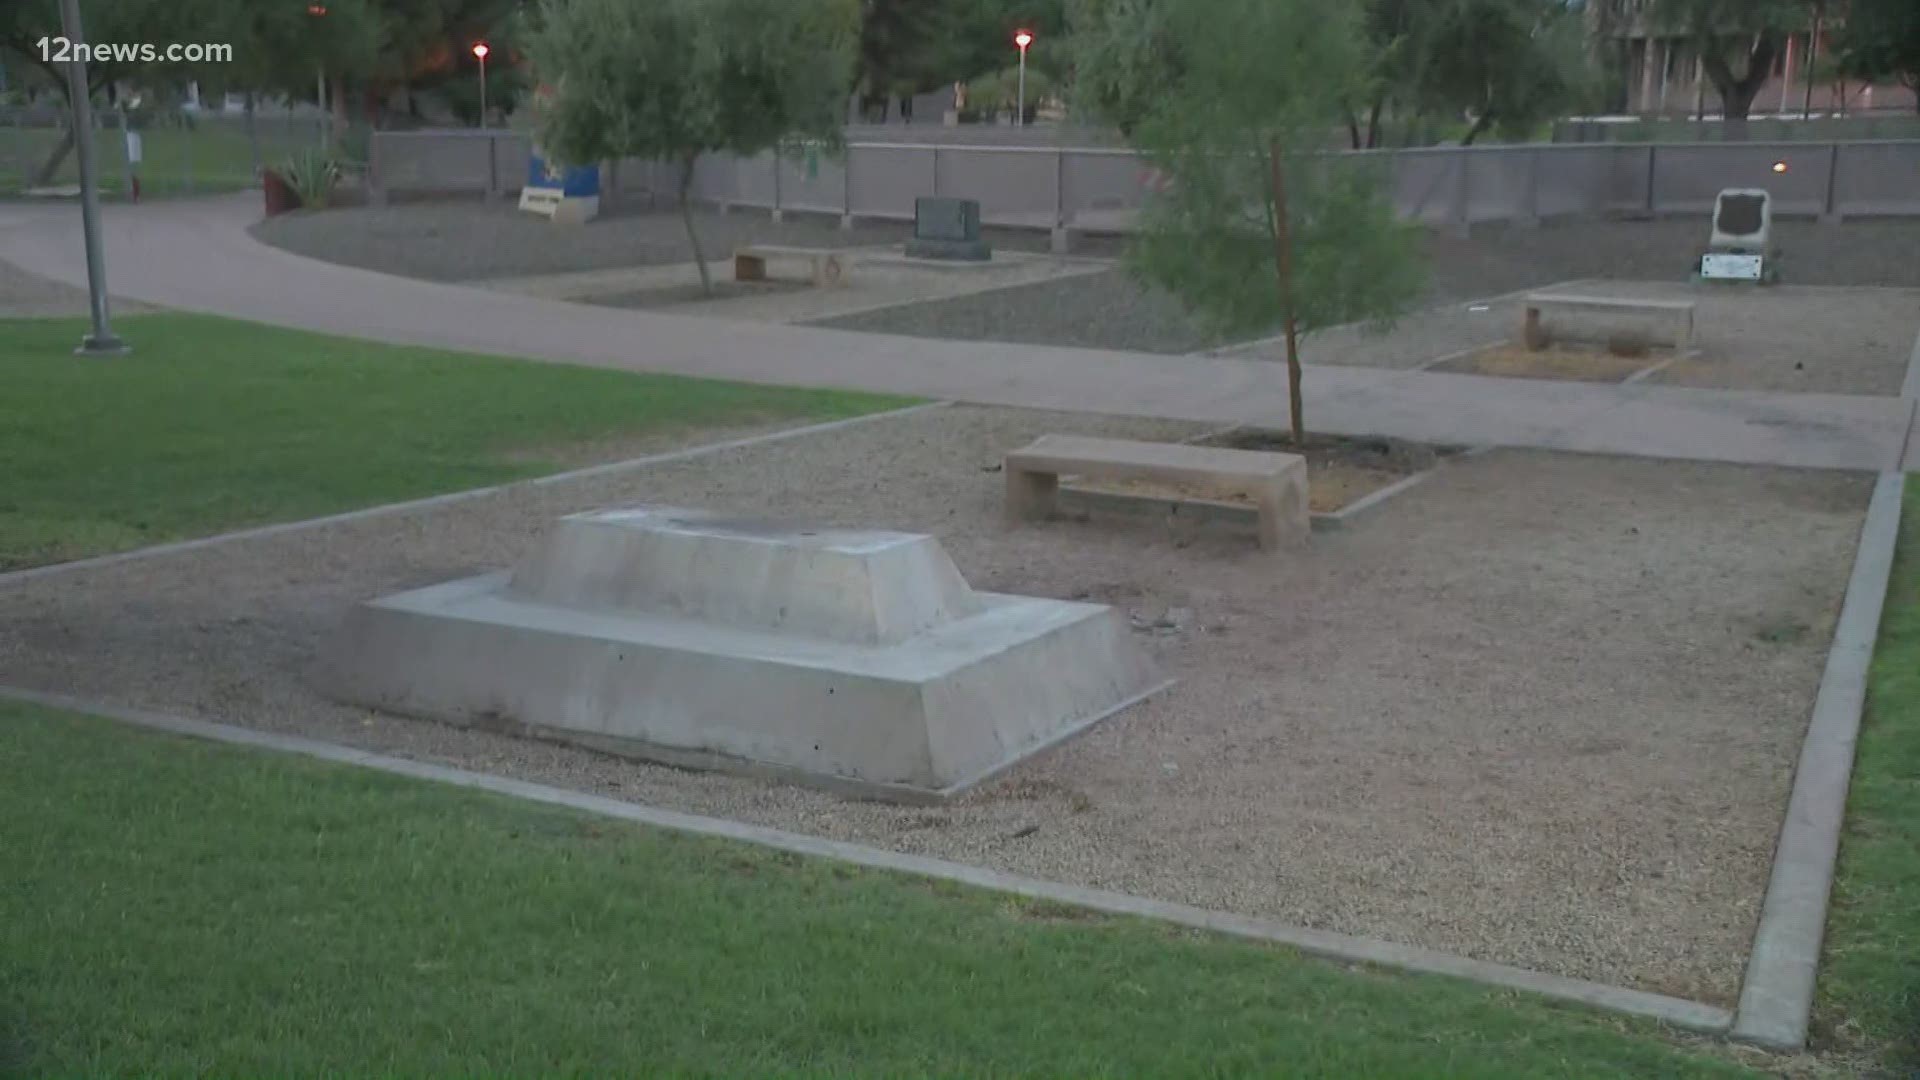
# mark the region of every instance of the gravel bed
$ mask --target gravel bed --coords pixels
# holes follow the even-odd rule
[[[838,328],[915,336],[1082,346],[1121,350],[1183,353],[1218,347],[1226,342],[1167,294],[1138,285],[1122,270],[1106,275],[892,309],[822,322]],[[1703,218],[1639,222],[1554,222],[1537,229],[1486,226],[1467,239],[1431,233],[1425,239],[1430,278],[1424,304],[1439,305],[1490,297],[1552,283],[1582,278],[1685,283],[1707,237]],[[1789,221],[1776,223],[1787,283],[1800,285],[1920,287],[1920,221],[1855,222],[1839,226]]]
[[[0,259],[0,317],[32,317],[83,316],[90,312],[89,292],[29,273]],[[155,310],[151,306],[117,297],[110,297],[110,313],[115,314],[133,314]]]
[[[1166,525],[1098,518],[1008,529],[1000,523],[999,455],[1047,431],[1168,439],[1195,433],[1189,425],[956,406],[788,442],[488,498],[402,517],[350,523],[0,587],[0,682],[318,737],[665,806],[1352,933],[1723,1003],[1736,995],[1797,753],[1868,495],[1868,477],[1504,451],[1463,460],[1297,556],[1264,558],[1240,529],[1168,533]],[[1171,630],[1140,638],[1182,683],[942,809],[854,803],[795,787],[642,765],[575,750],[330,705],[307,681],[322,642],[354,602],[507,565],[564,511],[649,501],[938,533],[976,588],[1108,602]]]
[[[689,262],[694,258],[679,213],[621,208],[579,228],[557,227],[545,219],[518,211],[511,203],[464,200],[334,209],[277,216],[253,226],[250,233],[263,242],[314,258],[393,274],[442,281],[462,281]],[[860,220],[852,230],[841,230],[838,216],[791,214],[777,225],[765,211],[741,210],[725,215],[705,209],[695,216],[703,247],[717,264],[736,247],[753,243],[839,248],[903,243],[911,234],[910,223]],[[1046,233],[987,229],[989,242],[1009,250],[1046,251]]]

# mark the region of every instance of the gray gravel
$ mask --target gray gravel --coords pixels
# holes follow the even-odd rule
[[[39,317],[88,315],[90,308],[89,295],[86,291],[31,274],[0,259],[0,317]],[[110,297],[110,313],[115,314],[132,314],[155,310],[150,306],[116,297]]]
[[[0,682],[289,731],[646,802],[1422,946],[1723,1003],[1736,993],[1793,767],[1867,496],[1866,477],[1506,451],[1461,461],[1300,555],[1268,560],[1241,531],[1177,532],[1140,520],[1065,521],[1007,531],[1000,523],[999,455],[1049,430],[1172,439],[1193,432],[1187,425],[958,407],[616,476],[510,493],[436,511],[318,529],[0,587]],[[509,564],[563,511],[646,500],[938,533],[977,588],[1111,602],[1150,621],[1183,608],[1179,633],[1141,638],[1182,684],[942,810],[852,803],[797,788],[622,762],[581,751],[360,712],[324,702],[306,682],[323,639],[353,602]]]
[[[692,262],[693,254],[678,213],[620,209],[580,228],[558,227],[544,219],[518,211],[511,203],[464,200],[332,209],[283,215],[256,224],[251,234],[266,243],[318,259],[390,273],[439,281],[458,281]],[[841,230],[837,216],[792,214],[776,225],[765,211],[742,210],[725,215],[705,209],[696,214],[696,226],[710,260],[725,260],[734,248],[754,242],[823,247],[852,247],[903,243],[912,231],[906,223],[861,221],[854,230]],[[1045,251],[1048,240],[1042,233],[989,230],[990,242],[1007,249]]]
[[[1226,342],[1164,293],[1139,286],[1122,270],[1110,274],[880,311],[823,322],[839,328],[916,336],[1082,346],[1107,349],[1182,353],[1218,347]],[[1424,302],[1434,305],[1496,296],[1555,282],[1584,278],[1685,283],[1707,235],[1704,220],[1675,219],[1649,222],[1565,222],[1532,229],[1489,227],[1476,230],[1471,240],[1431,233],[1425,238],[1430,280]],[[1792,221],[1777,223],[1787,283],[1802,285],[1863,285],[1920,287],[1920,221],[1857,222],[1835,227]]]
[[[558,229],[505,203],[487,204],[469,200],[286,215],[256,225],[254,235],[270,244],[329,261],[434,280],[469,280],[690,261],[691,255],[677,214],[628,210],[579,229]],[[820,325],[913,336],[1006,341],[1173,353],[1216,348],[1230,343],[1165,293],[1136,284],[1124,269],[1110,273],[1000,290],[826,320]],[[1566,221],[1531,229],[1497,225],[1481,227],[1468,239],[1433,233],[1424,238],[1430,278],[1423,303],[1433,305],[1489,297],[1575,278],[1685,282],[1706,236],[1704,219],[1680,218],[1655,221]],[[1798,221],[1777,222],[1787,283],[1803,285],[1876,285],[1920,288],[1920,221],[1888,220],[1830,226]],[[703,211],[699,224],[709,252],[723,254],[741,243],[772,242],[816,246],[858,246],[902,243],[911,229],[905,223],[863,222],[853,232],[839,230],[837,218],[795,215],[775,226],[764,211],[742,210],[725,216]],[[1009,250],[1044,251],[1046,234],[1019,230],[988,230],[991,242]],[[1116,258],[1124,249],[1123,239],[1076,236],[1076,255]]]

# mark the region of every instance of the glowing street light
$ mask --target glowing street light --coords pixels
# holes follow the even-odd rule
[[[1024,100],[1025,74],[1028,48],[1034,40],[1033,32],[1023,28],[1016,31],[1014,41],[1019,50],[1019,69],[1016,126],[1025,126]]]
[[[471,51],[479,63],[480,107],[480,127],[485,128],[487,124],[487,97],[486,74],[486,59],[490,52],[490,48],[484,41],[474,43],[471,47]]]

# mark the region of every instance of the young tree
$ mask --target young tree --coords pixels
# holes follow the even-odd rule
[[[1285,332],[1292,432],[1304,440],[1300,337],[1343,321],[1391,319],[1417,294],[1421,280],[1413,230],[1396,222],[1369,172],[1355,159],[1330,156],[1328,146],[1366,68],[1362,31],[1355,6],[1302,0],[1097,0],[1078,9],[1085,38],[1075,67],[1081,77],[1099,80],[1102,98],[1132,111],[1132,141],[1171,181],[1147,206],[1129,258],[1137,271],[1228,331],[1254,331],[1279,323]]]
[[[1730,137],[1742,135],[1755,98],[1771,76],[1789,34],[1809,28],[1812,11],[1806,0],[1651,0],[1647,14],[1653,24],[1690,37],[1699,53],[1704,71],[1720,98]]]
[[[713,286],[692,213],[690,188],[699,156],[723,151],[747,157],[804,140],[839,146],[858,30],[858,9],[854,0],[548,0],[537,15],[526,45],[544,91],[536,103],[536,129],[542,149],[565,162],[584,163],[635,157],[676,163],[680,168],[679,203],[705,291]]]

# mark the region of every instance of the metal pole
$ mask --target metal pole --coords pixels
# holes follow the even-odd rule
[[[73,112],[74,134],[81,184],[81,202],[91,310],[91,329],[76,352],[85,356],[119,355],[129,352],[129,346],[113,334],[110,327],[103,251],[100,233],[98,180],[96,169],[93,123],[85,65],[80,56],[84,40],[77,0],[60,0],[63,33],[73,45],[76,55],[67,67],[68,82]]]
[[[480,126],[484,129],[487,125],[487,94],[486,61],[485,54],[478,57],[479,63],[480,107]]]
[[[1020,49],[1016,126],[1025,127],[1024,104],[1024,94],[1027,48],[1023,45]]]

